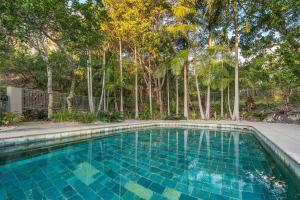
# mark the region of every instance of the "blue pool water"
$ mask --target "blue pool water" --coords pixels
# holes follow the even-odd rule
[[[85,199],[91,200],[96,199],[177,199],[183,200],[204,199],[218,200],[223,199],[299,199],[299,191],[297,186],[289,179],[284,174],[263,149],[255,137],[251,134],[238,131],[210,130],[192,129],[154,128],[123,133],[108,137],[88,140],[70,145],[65,144],[61,147],[41,149],[42,154],[38,155],[27,152],[22,152],[19,156],[1,157],[2,163],[0,167],[0,199],[70,199],[74,200]]]

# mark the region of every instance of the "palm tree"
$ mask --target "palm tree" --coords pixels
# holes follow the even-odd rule
[[[191,22],[190,17],[196,14],[196,6],[195,1],[187,0],[185,1],[180,1],[174,6],[172,10],[178,22],[178,23],[171,25],[169,28],[170,31],[183,35],[187,43],[186,48],[187,52],[190,48],[189,43],[190,42],[189,35],[190,31],[191,31],[195,29],[195,25]],[[188,54],[186,54],[186,57],[183,64],[184,78],[184,117],[188,119],[188,112],[189,108],[188,103],[188,87],[188,68],[189,64],[188,59]]]
[[[176,84],[176,113],[178,116],[179,112],[179,90],[178,77],[180,74],[184,65],[186,58],[187,57],[189,52],[185,49],[178,52],[171,61],[171,71],[174,76],[175,76]]]
[[[199,84],[198,78],[199,74],[198,75],[197,68],[202,66],[197,63],[196,55],[197,57],[196,52],[195,50],[194,57],[194,71],[195,81],[197,93],[198,102],[199,114],[199,115],[201,119],[205,119],[205,115],[204,114],[202,105],[201,94]]]

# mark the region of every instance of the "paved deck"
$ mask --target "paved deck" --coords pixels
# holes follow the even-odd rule
[[[300,125],[290,124],[269,123],[257,122],[251,122],[243,121],[239,122],[229,121],[208,121],[191,120],[187,121],[166,121],[165,122],[185,124],[195,123],[196,124],[222,124],[239,125],[243,125],[250,126],[256,129],[265,137],[286,154],[291,158],[300,166]],[[31,136],[41,135],[53,133],[59,133],[79,130],[96,129],[101,129],[109,127],[116,127],[125,125],[138,124],[148,124],[164,122],[164,121],[145,121],[129,120],[124,122],[116,123],[99,123],[91,124],[69,123],[60,123],[42,122],[24,123],[16,127],[0,129],[0,141],[2,140],[22,137]]]

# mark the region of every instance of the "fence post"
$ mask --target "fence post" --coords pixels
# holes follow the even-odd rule
[[[9,112],[13,112],[22,113],[23,99],[23,90],[22,88],[18,88],[10,86],[8,86],[7,89],[7,94],[9,102],[8,103],[8,110]]]

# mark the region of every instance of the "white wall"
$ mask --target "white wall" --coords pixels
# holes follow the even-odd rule
[[[22,113],[22,108],[23,94],[23,90],[22,88],[18,88],[10,86],[8,86],[7,89],[7,94],[9,103],[8,104],[8,110],[9,112],[13,112]]]

